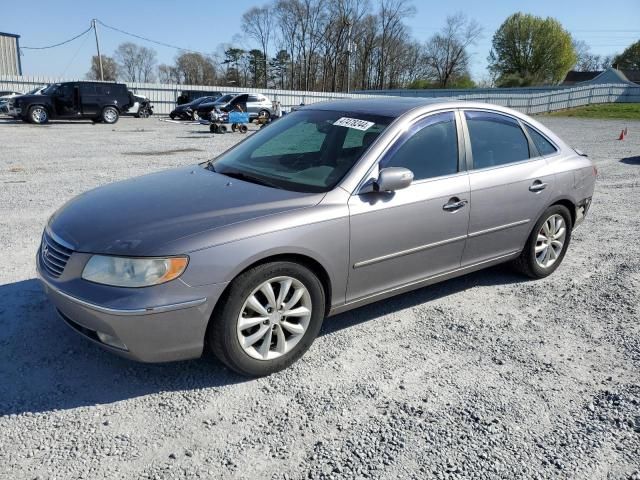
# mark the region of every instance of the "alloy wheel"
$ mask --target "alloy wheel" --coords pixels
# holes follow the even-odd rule
[[[272,360],[288,353],[294,348],[303,337],[308,328],[312,312],[312,304],[309,292],[302,282],[292,277],[286,276],[279,276],[266,281],[261,284],[248,296],[243,305],[237,320],[237,337],[241,347],[250,357],[259,360]]]
[[[117,117],[117,112],[114,110],[116,109],[108,108],[104,111],[104,118],[107,123],[114,123]]]
[[[566,224],[562,215],[554,214],[547,219],[542,225],[538,233],[535,248],[535,255],[537,264],[543,268],[549,268],[555,263],[561,254],[563,249],[566,237]]]
[[[33,109],[32,114],[32,118],[34,122],[38,123],[42,123],[46,122],[47,118],[47,113],[45,109],[41,107],[37,107]]]

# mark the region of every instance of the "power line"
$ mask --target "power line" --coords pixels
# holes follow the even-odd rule
[[[199,53],[204,55],[208,55],[205,53],[188,49],[170,44],[155,40],[122,30],[118,28],[108,25],[104,23],[98,19],[95,20],[104,27],[118,32],[133,37],[162,46],[192,53]]]
[[[90,31],[91,31],[92,27],[91,26],[81,33],[69,39],[59,43],[52,45],[40,47],[35,47],[23,46],[19,47],[22,49],[37,50],[41,50],[48,49],[60,46],[69,43],[86,34]]]

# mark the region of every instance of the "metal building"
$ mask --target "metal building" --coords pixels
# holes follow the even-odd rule
[[[0,75],[22,75],[22,71],[19,50],[19,35],[0,32]]]

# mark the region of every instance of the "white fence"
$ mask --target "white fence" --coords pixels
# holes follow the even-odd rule
[[[261,92],[273,100],[278,100],[285,109],[302,104],[309,104],[332,99],[373,97],[382,95],[428,97],[442,97],[481,101],[510,107],[531,114],[548,112],[597,103],[640,103],[640,86],[621,84],[600,84],[568,87],[488,89],[418,90],[395,90],[371,91],[348,94],[344,93],[312,92],[284,90],[223,87],[140,83],[128,83],[129,88],[138,94],[147,96],[155,107],[154,111],[159,114],[168,114],[175,105],[178,96],[182,90],[217,91],[224,93],[230,93],[240,90],[247,93]],[[45,84],[71,80],[47,77],[27,76],[0,76],[0,90],[12,90],[24,92]]]

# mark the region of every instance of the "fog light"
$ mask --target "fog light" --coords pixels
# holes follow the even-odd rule
[[[123,350],[127,350],[126,345],[120,341],[117,337],[101,332],[97,331],[96,333],[98,337],[101,342],[112,347],[117,348]]]

